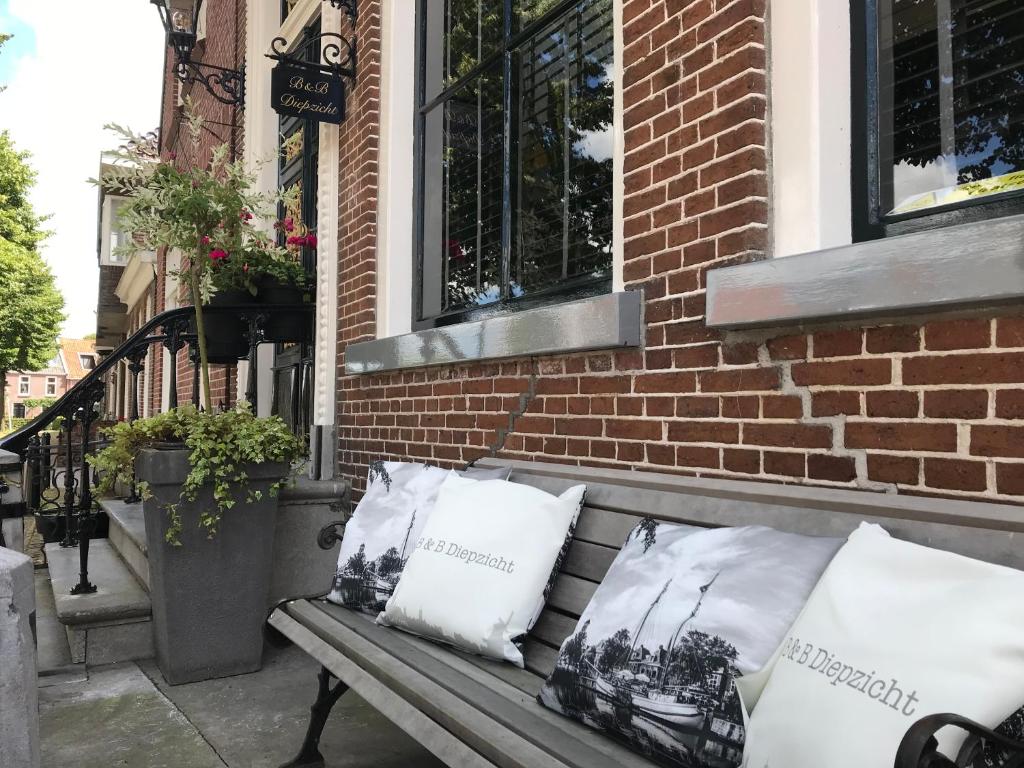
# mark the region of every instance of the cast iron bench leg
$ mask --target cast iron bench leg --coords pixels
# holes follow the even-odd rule
[[[1012,755],[1000,768],[1024,768],[1024,744],[1016,742],[971,720],[952,714],[939,714],[923,718],[913,725],[904,736],[896,757],[895,768],[971,768],[979,758],[984,743],[992,744]],[[957,727],[970,734],[955,762],[938,753],[935,733],[947,726]]]
[[[341,696],[348,690],[348,686],[339,680],[335,686],[331,686],[332,674],[326,667],[322,667],[318,675],[318,692],[317,699],[311,707],[311,715],[305,738],[299,753],[293,760],[281,766],[281,768],[323,768],[326,763],[318,747],[322,734],[331,710]]]

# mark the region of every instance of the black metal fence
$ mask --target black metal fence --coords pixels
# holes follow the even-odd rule
[[[106,518],[99,511],[93,491],[100,477],[90,464],[89,456],[103,446],[101,429],[118,410],[127,410],[123,417],[131,422],[141,417],[140,382],[149,355],[169,352],[170,363],[162,369],[168,383],[167,407],[177,408],[179,395],[178,355],[187,345],[191,370],[192,403],[200,408],[199,370],[193,307],[182,307],[154,317],[102,361],[62,397],[24,427],[0,439],[0,448],[20,454],[23,460],[27,514],[33,514],[45,539],[65,547],[79,547],[81,575],[71,594],[85,594],[96,591],[88,574],[89,541],[105,534]],[[257,348],[262,344],[292,342],[301,346],[310,341],[312,305],[252,305],[204,307],[209,323],[217,327],[227,341],[214,361],[219,364],[237,363],[241,358],[249,361],[245,399],[255,404],[258,390]],[[311,362],[308,355],[283,356],[294,369],[285,379],[306,385],[290,387],[285,403],[275,394],[272,409],[289,420],[304,412],[300,401],[308,388]],[[123,491],[129,501],[139,501],[134,484]],[[273,370],[275,387],[281,374],[279,365]],[[128,401],[110,402],[112,396],[120,401],[123,393]]]

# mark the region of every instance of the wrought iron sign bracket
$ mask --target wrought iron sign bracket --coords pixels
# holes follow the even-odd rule
[[[357,50],[354,38],[347,38],[337,33],[323,33],[306,41],[295,52],[289,52],[289,44],[286,38],[278,37],[273,40],[271,46],[272,53],[265,54],[268,58],[298,69],[346,79],[354,86],[357,75]],[[322,44],[327,39],[333,41]]]
[[[357,19],[357,0],[329,0],[331,6],[337,9],[345,11],[353,25],[354,25]]]
[[[245,68],[244,64],[237,70],[185,59],[178,59],[175,69],[177,79],[184,84],[199,83],[219,102],[228,105],[244,106],[245,88]]]

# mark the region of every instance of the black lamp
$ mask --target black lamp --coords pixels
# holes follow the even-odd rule
[[[206,90],[220,102],[240,106],[244,105],[244,93],[245,71],[244,66],[237,70],[191,60],[198,37],[197,33],[203,0],[149,0],[156,6],[165,30],[167,45],[175,51],[176,62],[175,67],[176,76],[183,83],[201,83]]]

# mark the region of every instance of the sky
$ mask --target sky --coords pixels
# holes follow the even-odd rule
[[[0,0],[0,31],[15,35],[0,51],[0,83],[8,86],[0,96],[0,130],[8,130],[17,148],[33,153],[31,163],[39,175],[32,199],[38,213],[52,215],[46,227],[55,233],[43,246],[43,255],[55,273],[66,304],[65,336],[79,337],[95,332],[98,275],[97,256],[97,189],[87,181],[98,174],[100,152],[118,144],[102,126],[113,121],[143,133],[158,127],[164,42],[157,10],[148,0],[107,0],[44,2],[37,0]]]

